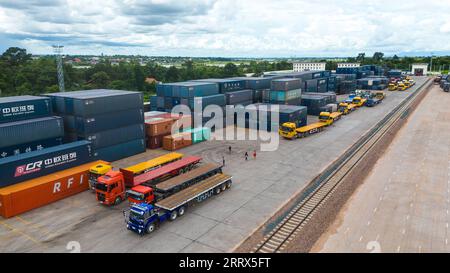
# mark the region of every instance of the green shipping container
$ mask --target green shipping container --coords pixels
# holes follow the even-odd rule
[[[195,128],[186,130],[183,132],[189,132],[191,133],[192,143],[194,144],[202,142],[210,139],[211,137],[211,129],[206,127],[202,127],[200,128]]]

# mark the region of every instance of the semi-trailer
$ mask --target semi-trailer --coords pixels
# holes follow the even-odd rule
[[[332,125],[333,123],[341,118],[342,114],[341,112],[335,112],[331,113],[327,112],[322,112],[319,116],[319,122],[314,123],[309,125],[297,128],[295,123],[283,123],[279,130],[279,134],[283,137],[287,139],[302,138],[307,136],[313,134],[320,132],[326,127]]]
[[[95,190],[97,201],[108,206],[113,205],[117,205],[126,199],[126,190],[131,187],[138,186],[142,184],[147,185],[151,185],[173,176],[186,172],[190,170],[201,161],[201,157],[189,156],[148,172],[135,176],[133,176],[131,180],[127,180],[122,170],[118,171],[109,170],[105,175],[98,177]]]
[[[169,153],[162,156],[152,159],[148,161],[137,164],[136,165],[121,169],[119,170],[122,172],[127,183],[132,183],[135,176],[148,172],[152,170],[173,162],[178,160],[182,158],[184,154],[178,153]]]
[[[188,187],[197,183],[209,177],[218,173],[222,173],[222,166],[214,164],[207,163],[188,172],[184,173],[162,182],[154,184],[150,183],[144,183],[129,190],[127,192],[128,199],[131,204],[136,203],[145,203],[152,204]]]
[[[367,99],[366,104],[367,107],[373,107],[379,104],[383,101],[385,97],[385,93],[381,91],[379,91],[371,94],[370,98]]]
[[[356,105],[352,104],[353,103],[341,102],[338,106],[338,112],[340,112],[344,115],[346,115],[356,110]]]
[[[133,204],[129,210],[124,210],[123,212],[127,229],[135,232],[141,235],[152,233],[154,231],[166,220],[173,221],[185,214],[187,208],[204,201],[215,195],[217,195],[231,187],[232,183],[232,177],[226,174],[218,173],[200,182],[155,203],[154,205],[146,203]]]
[[[404,91],[407,90],[407,87],[403,81],[402,81],[398,83],[398,89],[396,90],[400,91]]]
[[[360,107],[364,106],[367,101],[367,100],[368,99],[364,98],[358,96],[353,98],[352,103],[353,104],[357,107]]]
[[[388,88],[389,91],[397,91],[399,87],[398,84],[398,82],[397,81],[389,83]]]

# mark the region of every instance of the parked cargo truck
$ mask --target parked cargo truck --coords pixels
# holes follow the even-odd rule
[[[385,93],[381,91],[377,91],[379,92],[372,93],[370,98],[368,100],[367,98],[366,105],[368,107],[373,107],[379,104],[383,101],[385,97]]]
[[[104,163],[100,163],[93,166],[89,169],[89,185],[91,190],[95,192],[96,187],[97,179],[112,170],[112,166],[109,164]]]
[[[218,173],[222,173],[222,166],[209,163],[198,167],[188,172],[179,175],[160,183],[152,183],[146,182],[127,191],[128,200],[131,204],[136,203],[145,203],[152,204],[190,186],[195,184],[204,179]]]
[[[192,156],[184,158],[148,172],[135,176],[128,180],[126,178],[122,170],[118,171],[110,171],[106,173],[106,175],[99,177],[96,184],[96,197],[99,202],[106,205],[117,205],[125,200],[127,187],[138,186],[142,184],[149,185],[159,182],[171,177],[190,170],[201,161],[201,157]]]
[[[185,214],[187,208],[196,204],[204,201],[215,195],[217,195],[231,187],[232,183],[232,177],[228,175],[220,173],[206,179],[177,193],[172,195],[157,202],[154,205],[145,203],[133,204],[130,209],[123,212],[127,229],[135,232],[141,235],[152,233],[154,231],[166,220],[173,221]]]
[[[279,130],[279,134],[283,137],[287,139],[302,138],[307,136],[313,134],[320,132],[326,127],[332,125],[333,123],[341,118],[342,114],[341,112],[335,112],[331,113],[327,112],[322,112],[319,116],[319,122],[314,123],[309,125],[297,128],[295,123],[285,123],[281,126]]]
[[[355,111],[357,109],[355,105],[351,103],[341,102],[338,106],[338,112],[343,113],[341,114],[346,115],[350,113],[351,112]]]

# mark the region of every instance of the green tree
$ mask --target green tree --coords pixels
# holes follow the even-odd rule
[[[232,63],[227,63],[224,68],[223,75],[225,77],[229,77],[238,76],[238,69],[236,65]]]
[[[9,65],[14,65],[12,66],[20,65],[25,63],[31,59],[31,54],[27,54],[26,49],[22,49],[17,47],[10,47],[3,53],[1,58],[6,61]]]
[[[110,78],[107,73],[103,71],[98,71],[100,72],[97,72],[91,76],[91,80],[90,83],[93,88],[107,88]]]
[[[174,82],[178,81],[180,76],[179,73],[178,69],[174,66],[171,66],[167,71],[165,75],[165,80],[168,82]]]
[[[375,63],[377,63],[381,62],[384,56],[384,53],[380,52],[375,52],[372,59]]]

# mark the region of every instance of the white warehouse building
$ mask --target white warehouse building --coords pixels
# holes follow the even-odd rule
[[[426,76],[428,73],[428,64],[426,63],[415,63],[417,64],[412,64],[412,68],[411,73],[417,76]]]
[[[337,68],[353,68],[360,67],[360,63],[338,63],[337,66]]]
[[[321,63],[303,62],[294,62],[293,64],[293,68],[294,72],[313,71],[321,71],[326,70],[326,64],[325,62]]]

